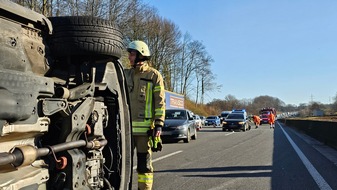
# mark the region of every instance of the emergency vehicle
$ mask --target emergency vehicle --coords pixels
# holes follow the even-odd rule
[[[276,109],[271,107],[265,107],[267,108],[262,108],[259,112],[261,120],[261,123],[269,123],[269,119],[268,118],[269,114],[273,113],[276,117]]]

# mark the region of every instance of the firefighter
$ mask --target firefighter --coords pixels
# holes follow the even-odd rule
[[[260,126],[260,122],[261,120],[259,116],[255,115],[252,116],[253,120],[254,123],[256,128],[258,128]]]
[[[275,115],[274,114],[270,112],[269,116],[268,114],[268,119],[270,126],[270,128],[275,128]]]
[[[129,55],[128,57],[130,62],[131,68],[125,70],[129,92],[130,101],[134,147],[137,151],[138,190],[152,190],[153,180],[152,152],[161,151],[161,142],[154,142],[154,139],[160,139],[162,128],[164,124],[165,114],[165,95],[163,79],[161,73],[149,65],[150,53],[149,49],[146,43],[137,40],[130,43],[127,48]]]

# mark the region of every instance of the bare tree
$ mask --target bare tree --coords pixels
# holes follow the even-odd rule
[[[187,62],[188,56],[188,43],[190,43],[191,39],[191,37],[189,33],[185,33],[183,37],[183,40],[180,47],[180,61],[179,59],[180,64],[179,68],[180,70],[180,75],[179,79],[180,83],[180,92],[181,94],[185,94],[185,91],[184,86],[185,86],[184,82],[184,78],[186,71],[186,66],[185,66]]]
[[[202,59],[200,63],[202,63],[197,67],[196,71],[197,89],[197,95],[201,94],[200,95],[200,103],[203,104],[204,102],[204,97],[206,92],[216,90],[216,86],[215,88],[213,84],[213,81],[215,78],[211,71],[210,66],[213,61],[212,57],[205,52],[205,55],[203,55]],[[198,103],[198,96],[196,98],[196,103]]]
[[[34,10],[47,16],[89,16],[98,17],[110,20],[118,26],[122,32],[126,44],[133,40],[143,40],[149,45],[152,57],[151,62],[155,68],[162,72],[165,82],[166,88],[185,95],[195,94],[195,103],[204,102],[204,97],[207,92],[212,91],[221,87],[214,83],[214,78],[210,66],[213,61],[203,44],[197,40],[193,40],[190,34],[186,32],[183,37],[177,25],[171,21],[159,16],[157,9],[146,4],[141,0],[12,0],[15,2],[26,7]],[[123,65],[128,67],[127,50],[121,60]]]

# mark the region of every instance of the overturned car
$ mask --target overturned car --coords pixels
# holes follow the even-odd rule
[[[131,124],[128,95],[122,66],[119,61],[124,47],[121,33],[113,24],[106,20],[90,17],[53,17],[49,18],[6,0],[0,0],[0,128],[0,189],[131,189],[132,171],[132,163]]]

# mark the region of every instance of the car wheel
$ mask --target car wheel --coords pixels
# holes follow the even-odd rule
[[[132,161],[133,157],[132,142],[132,134],[130,110],[130,104],[123,72],[123,67],[118,63],[115,64],[116,72],[116,78],[111,78],[115,81],[119,80],[118,86],[114,89],[115,93],[110,93],[105,97],[105,101],[109,115],[109,121],[106,128],[104,130],[104,135],[108,141],[108,145],[104,147],[103,152],[104,157],[105,161],[105,178],[111,184],[113,189],[129,189],[132,185]]]
[[[122,34],[110,21],[98,18],[83,16],[65,16],[61,17],[48,17],[52,23],[54,32],[48,40],[48,43],[53,56],[59,58],[73,57],[76,58],[86,58],[84,59],[93,58],[96,60],[100,59],[105,59],[108,57],[114,57],[118,59],[121,57],[124,49]]]
[[[197,130],[195,128],[194,132],[194,136],[193,134],[191,138],[193,140],[195,140],[197,139]]]
[[[189,143],[191,139],[190,131],[188,128],[187,135],[186,139],[184,139],[184,143]]]
[[[243,130],[241,131],[246,132],[247,128],[246,129],[246,125],[245,123]]]

